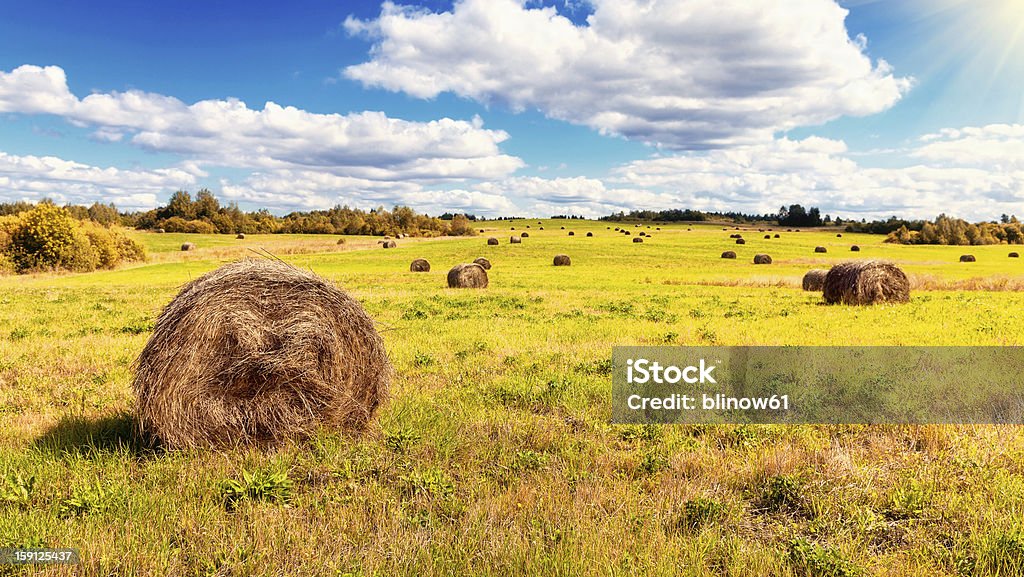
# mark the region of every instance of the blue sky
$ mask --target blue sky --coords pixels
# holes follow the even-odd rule
[[[138,2],[38,3],[5,6],[0,24],[0,200],[103,201],[141,210],[162,203],[174,190],[207,188],[247,208],[295,209],[406,204],[433,214],[450,210],[489,215],[545,216],[568,213],[596,216],[633,208],[687,208],[767,212],[794,201],[847,217],[932,217],[940,211],[982,220],[1024,209],[1024,0],[849,1],[627,0],[558,1],[474,0],[393,4],[314,1],[288,3],[218,2],[142,3]]]

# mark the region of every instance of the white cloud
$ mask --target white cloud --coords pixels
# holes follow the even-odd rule
[[[384,2],[380,17],[371,21],[345,20],[348,33],[365,35],[374,41],[370,61],[345,68],[344,75],[365,84],[428,99],[447,91],[486,103],[499,102],[518,110],[537,107],[550,117],[592,127],[606,133],[678,148],[699,148],[769,140],[773,133],[798,126],[815,125],[843,115],[869,115],[889,108],[910,88],[911,80],[896,77],[885,61],[872,62],[864,53],[866,38],[850,39],[844,24],[846,11],[830,0],[795,0],[768,4],[743,0],[595,0],[586,26],[576,26],[552,7],[532,8],[516,0],[458,0],[451,12],[436,13]]]
[[[206,100],[189,105],[173,97],[139,91],[96,93],[79,99],[69,91],[64,71],[60,67],[23,65],[10,72],[0,71],[0,112],[59,115],[78,125],[97,127],[93,139],[110,142],[123,139],[148,150],[180,154],[195,163],[216,166],[273,169],[313,169],[341,176],[390,180],[409,178],[452,180],[470,178],[501,178],[524,165],[520,159],[501,153],[498,145],[509,137],[504,131],[485,129],[479,117],[469,121],[445,118],[428,122],[415,122],[391,118],[381,112],[370,111],[347,114],[318,114],[267,101],[262,110],[249,109],[240,99]]]
[[[87,205],[96,201],[113,202],[121,209],[146,209],[154,207],[167,196],[168,192],[180,188],[187,188],[196,186],[196,175],[183,168],[172,168],[149,170],[127,170],[110,167],[102,168],[83,164],[49,156],[19,156],[0,152],[0,199],[36,201],[49,198],[57,202]]]

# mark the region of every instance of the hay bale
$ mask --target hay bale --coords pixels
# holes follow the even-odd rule
[[[565,226],[561,226],[560,228],[561,230],[565,230]]]
[[[499,243],[498,239],[493,237],[491,237],[487,239],[487,245],[498,245]]]
[[[410,265],[410,272],[430,272],[430,263],[425,259],[419,258],[412,261]]]
[[[642,237],[647,236],[645,232],[641,231],[638,235],[638,236]]]
[[[745,244],[745,240],[741,238],[739,238],[734,242],[738,245],[743,245]]]
[[[620,230],[621,229],[617,227],[615,228],[614,229],[615,232],[619,232]]]
[[[568,236],[573,236],[575,235],[574,231],[569,231],[568,234]]]
[[[162,234],[165,233],[165,229],[161,228],[157,228],[154,232],[158,234]]]
[[[517,236],[511,236],[509,240],[510,244],[520,244],[522,241],[521,237]]]
[[[483,233],[486,231],[483,229],[479,229],[480,234],[481,233]]]
[[[656,230],[659,231],[662,229],[660,227],[656,227]]]
[[[628,231],[624,231],[626,230],[622,231],[625,236],[629,236],[632,234]]]
[[[532,227],[530,225],[526,225],[526,228],[529,229]]]
[[[520,234],[521,238],[529,238],[529,234],[528,232],[524,232]]]
[[[638,236],[634,237],[633,236],[632,242],[635,243],[643,243],[644,241],[644,239],[642,237]]]
[[[832,267],[826,276],[824,290],[824,301],[829,304],[837,303],[855,305],[872,304],[890,302],[901,303],[910,301],[910,284],[904,272],[894,264],[881,261],[852,261],[838,264]]]
[[[776,233],[772,236],[775,238],[780,238],[780,234]]]
[[[384,242],[382,246],[386,249],[391,248],[395,248],[397,247],[397,243],[393,240],[388,240]]]
[[[346,239],[344,238],[339,238],[336,243],[336,245],[342,245],[346,244]]]
[[[245,239],[246,237],[247,236],[243,233],[240,233],[236,235],[236,239]]]
[[[594,237],[593,232],[587,232],[586,236],[589,237]]]
[[[771,239],[771,235],[769,234],[765,234],[763,238],[766,239]]]
[[[542,226],[538,228],[540,229],[538,230],[544,230],[544,227]]]
[[[827,251],[826,247],[820,246],[816,246],[814,250],[815,253],[827,253]]]
[[[733,251],[725,251],[721,254],[721,258],[726,259],[736,259],[737,257],[736,253]]]
[[[857,245],[852,245],[850,249],[853,252],[858,252],[861,250],[859,246]]]
[[[824,269],[812,269],[805,274],[802,280],[802,288],[806,291],[819,291],[823,290],[825,279],[829,271]]]
[[[965,255],[961,255],[959,259],[960,262],[976,262],[976,258],[974,255],[966,254]]]
[[[449,288],[486,288],[488,285],[488,278],[486,270],[479,264],[476,263],[458,264],[450,270],[447,276],[447,280]]]
[[[1008,258],[1019,258],[1019,254],[1016,252],[1011,252],[1008,254]]]
[[[486,270],[490,270],[492,266],[489,260],[483,257],[479,257],[472,262],[478,264]]]
[[[729,237],[730,239],[734,239],[741,238],[741,235],[737,234],[733,233],[735,234],[730,234]]]
[[[841,238],[843,235],[841,233],[837,233],[836,236],[837,238]]]
[[[512,231],[516,230],[515,227],[510,227],[510,230],[514,230]]]
[[[319,276],[276,260],[249,259],[227,264],[188,283],[160,314],[150,339],[136,361],[133,382],[141,428],[170,448],[276,444],[288,439],[308,437],[322,426],[362,431],[386,397],[392,370],[375,325],[360,303]]]
[[[559,254],[554,257],[553,262],[553,266],[571,266],[571,261],[569,255]]]
[[[186,242],[181,245],[181,251],[189,251],[193,250],[197,248],[195,244],[190,242]]]
[[[757,265],[758,264],[772,264],[772,259],[770,255],[764,254],[756,254],[753,259],[753,264]]]

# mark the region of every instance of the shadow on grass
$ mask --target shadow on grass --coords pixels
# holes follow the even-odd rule
[[[160,449],[151,444],[148,438],[139,431],[137,419],[130,413],[125,412],[117,414],[95,418],[72,416],[64,417],[50,429],[34,441],[33,446],[41,452],[57,455],[64,454],[94,455],[101,453],[127,453],[139,458],[148,458],[156,455]]]

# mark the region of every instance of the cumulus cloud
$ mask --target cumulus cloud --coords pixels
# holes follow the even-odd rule
[[[48,197],[56,202],[87,205],[96,201],[113,202],[120,208],[135,209],[148,209],[158,204],[158,199],[163,200],[169,190],[192,187],[197,183],[196,175],[185,168],[172,168],[149,170],[126,170],[110,167],[102,168],[48,156],[19,156],[0,152],[0,199],[38,201]]]
[[[497,178],[510,174],[524,164],[520,159],[500,153],[499,144],[509,137],[504,131],[485,129],[479,117],[469,121],[445,118],[428,122],[415,122],[392,118],[381,112],[370,111],[347,114],[318,114],[268,101],[259,111],[236,99],[206,100],[189,105],[173,97],[139,91],[96,93],[80,98],[71,93],[61,67],[24,65],[9,72],[0,71],[0,112],[58,115],[77,125],[96,127],[92,138],[107,142],[123,140],[149,150],[180,154],[196,163],[228,167],[275,169],[313,169],[341,176],[392,180],[410,178],[434,179]]]
[[[911,79],[896,77],[886,61],[873,62],[864,52],[866,39],[850,39],[844,24],[847,11],[831,0],[798,0],[768,4],[740,0],[592,0],[593,10],[585,26],[576,26],[553,7],[531,7],[520,0],[458,0],[451,11],[439,13],[385,2],[377,20],[346,19],[347,32],[370,38],[374,42],[369,61],[344,68],[343,75],[367,85],[429,99],[447,91],[486,103],[499,102],[517,110],[535,107],[551,117],[591,127],[605,133],[682,149],[703,148],[771,140],[772,134],[799,126],[816,125],[844,115],[868,115],[890,108],[910,88]]]

